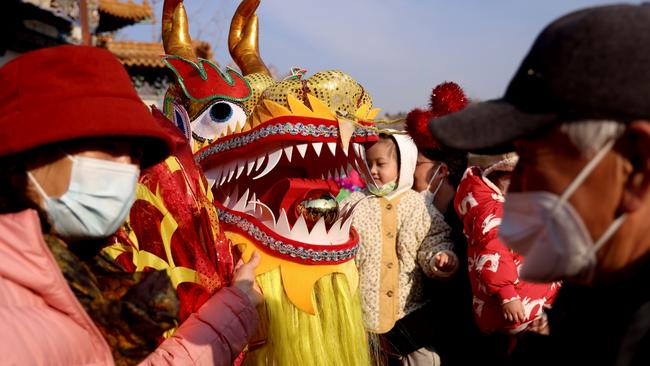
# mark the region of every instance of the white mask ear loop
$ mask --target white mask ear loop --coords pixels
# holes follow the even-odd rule
[[[440,169],[442,165],[442,162],[437,168],[430,179],[428,183],[428,187],[426,188],[429,188],[431,184],[436,177],[439,172]]]
[[[565,203],[583,182],[598,164],[613,147],[616,141],[613,139],[603,146],[603,147],[585,166],[567,188],[561,197],[553,211],[555,213],[558,208]],[[593,252],[597,252],[617,231],[624,221],[627,215],[624,213],[614,220],[612,223],[596,242],[592,248]]]
[[[428,183],[427,190],[429,190],[431,184],[437,176],[442,166],[442,163],[440,163],[440,164],[430,179]],[[434,199],[436,195],[442,186],[443,180],[441,180],[438,184],[438,185],[432,194],[432,196]]]
[[[615,219],[605,232],[601,236],[596,242],[593,247],[593,251],[596,252],[612,237],[623,223],[626,217],[627,217],[627,213],[622,213],[619,217]]]
[[[39,182],[37,181],[30,171],[26,171],[27,175],[30,180],[34,185],[37,191],[41,196],[44,200],[51,198],[43,189]],[[74,162],[76,161],[75,158],[66,152],[62,150],[61,150],[66,156],[69,159]]]
[[[442,186],[443,180],[441,180],[436,188],[432,194],[432,197],[435,198],[438,192]]]
[[[39,182],[37,181],[30,171],[26,171],[27,175],[29,179],[33,184],[37,191],[41,196],[44,200],[46,200],[50,198],[43,189]]]
[[[592,159],[592,160],[588,162],[574,179],[565,190],[561,196],[558,202],[553,210],[554,214],[558,208],[566,202],[589,175],[601,161],[605,156],[613,147],[616,141],[617,140],[611,140],[602,147]]]

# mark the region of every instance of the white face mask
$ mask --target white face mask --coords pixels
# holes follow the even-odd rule
[[[573,194],[613,146],[616,141],[611,141],[602,148],[569,185],[561,197],[553,193],[541,191],[535,192],[518,192],[508,193],[504,206],[504,216],[499,231],[499,236],[512,249],[526,258],[520,275],[524,279],[537,282],[549,282],[569,278],[578,283],[590,283],[593,278],[596,262],[596,253],[616,232],[625,219],[625,213],[616,218],[602,236],[594,243],[580,216],[568,201]]]
[[[426,189],[420,193],[423,197],[425,201],[425,203],[429,204],[433,203],[434,200],[443,183],[444,179],[441,179],[433,193],[430,190],[431,184],[432,184],[436,177],[437,177],[442,166],[442,163],[440,163],[432,176],[429,181]]]
[[[135,199],[135,190],[140,171],[137,165],[121,163],[85,157],[72,157],[67,155],[73,162],[69,187],[67,191],[59,198],[48,197],[40,185],[29,171],[27,175],[34,184],[37,190],[44,200],[45,210],[57,234],[65,238],[74,240],[106,237],[114,233],[125,220]]]

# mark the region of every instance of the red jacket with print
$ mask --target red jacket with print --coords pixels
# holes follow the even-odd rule
[[[519,280],[518,270],[523,258],[506,247],[499,239],[497,233],[502,219],[504,198],[499,188],[482,175],[481,169],[477,167],[470,167],[466,171],[458,187],[454,202],[454,206],[464,225],[464,232],[468,241],[468,267],[473,296],[473,306],[475,318],[480,329],[487,333],[497,332],[516,333],[525,329],[531,321],[542,315],[542,308],[551,304],[559,288],[559,283],[543,284],[525,282]],[[526,321],[522,323],[509,322],[503,317],[502,304],[516,299],[521,300],[525,311]]]

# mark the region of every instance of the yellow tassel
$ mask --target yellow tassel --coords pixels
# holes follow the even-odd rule
[[[279,268],[257,276],[257,280],[265,296],[268,318],[268,339],[265,345],[249,353],[246,358],[245,365],[281,365],[365,366],[370,364],[367,336],[363,324],[359,294],[351,295],[345,275],[336,273],[320,278],[314,289],[314,303],[317,304],[316,315],[310,315],[297,309],[284,294]]]

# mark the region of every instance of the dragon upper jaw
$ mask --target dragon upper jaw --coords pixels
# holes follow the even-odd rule
[[[334,161],[336,166],[330,166],[320,171],[321,175],[313,178],[328,179],[336,179],[347,176],[350,170],[355,169],[360,172],[364,169],[365,151],[362,145],[358,143],[350,143],[351,147],[346,154],[337,142],[297,142],[284,146],[276,147],[269,152],[265,151],[246,157],[239,157],[225,164],[206,170],[205,174],[210,184],[219,186],[237,181],[241,177],[249,177],[255,180],[262,178],[274,169],[280,161],[285,159],[290,163],[294,164],[300,160],[308,159],[310,150],[317,159],[325,157],[327,150]]]

